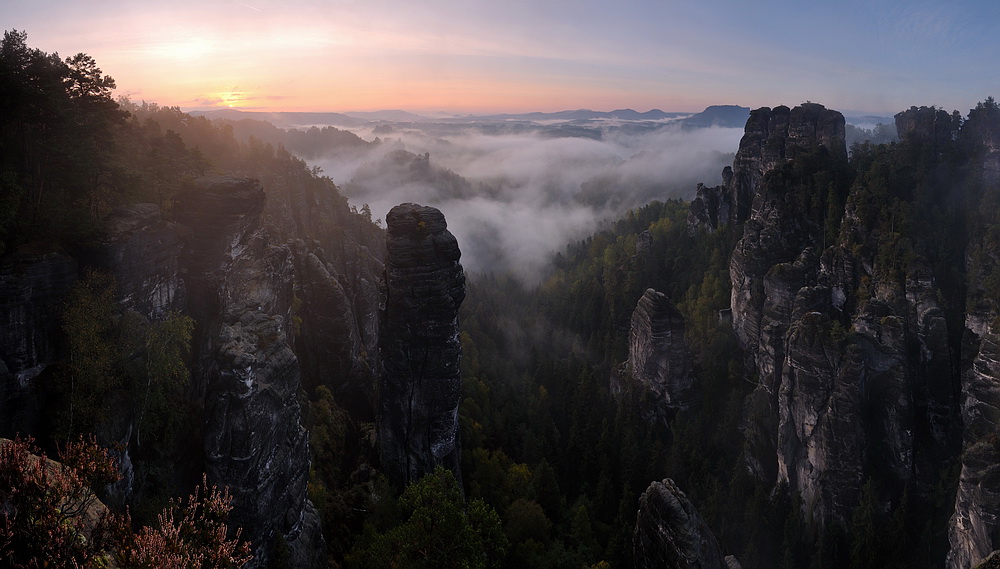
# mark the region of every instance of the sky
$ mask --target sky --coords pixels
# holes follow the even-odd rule
[[[994,65],[1000,53],[1000,3],[995,0],[862,0],[858,1],[774,0],[299,0],[165,0],[10,0],[0,3],[0,20],[5,28],[27,31],[29,46],[66,57],[83,51],[117,82],[117,95],[187,110],[224,107],[272,111],[365,111],[400,109],[421,113],[478,113],[629,108],[695,112],[715,103],[755,107],[814,101],[844,112],[894,113],[914,105],[931,105],[964,112],[986,97],[1000,95],[1000,76]]]

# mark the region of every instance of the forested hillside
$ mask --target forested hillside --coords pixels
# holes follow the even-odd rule
[[[988,98],[964,118],[932,108],[913,108],[898,115],[899,143],[844,147],[843,119],[817,105],[754,111],[733,168],[719,188],[700,188],[696,204],[650,204],[558,257],[552,275],[537,291],[508,292],[512,284],[492,276],[474,281],[493,301],[467,304],[469,387],[478,383],[500,413],[493,419],[477,397],[471,440],[489,450],[477,454],[485,459],[502,449],[530,469],[555,468],[567,513],[586,508],[598,547],[583,560],[628,560],[633,545],[621,523],[632,520],[645,482],[670,477],[686,493],[713,530],[724,553],[735,554],[744,567],[943,567],[964,567],[992,551],[991,538],[954,524],[982,524],[983,464],[961,462],[963,422],[966,448],[978,449],[995,424],[983,410],[993,395],[982,393],[994,369],[979,349],[992,350],[992,328],[983,319],[996,314],[989,236],[997,212],[994,138],[1000,116],[995,102]],[[627,357],[631,312],[647,286],[666,293],[684,317],[686,344],[693,352],[699,400],[663,426],[641,420],[649,404],[634,392],[611,397],[608,380]],[[545,511],[561,546],[545,548],[552,555],[567,555],[577,542],[563,512]],[[643,393],[643,383],[623,382]]]
[[[233,497],[230,531],[242,525],[241,540],[251,542],[256,565],[283,558],[288,566],[325,565],[326,548],[318,519],[336,505],[317,511],[307,499],[311,491],[322,506],[325,486],[341,486],[341,463],[326,462],[312,471],[310,454],[344,450],[343,411],[332,402],[334,395],[355,408],[350,456],[375,456],[358,431],[375,416],[369,350],[374,354],[377,291],[384,237],[367,212],[352,209],[333,183],[284,149],[252,137],[241,143],[230,126],[151,104],[111,99],[114,82],[85,54],[66,59],[28,47],[25,33],[10,30],[0,46],[0,150],[3,214],[0,224],[0,299],[2,362],[0,369],[0,427],[4,436],[31,436],[50,457],[78,434],[93,433],[118,466],[118,483],[96,489],[103,500],[118,511],[128,506],[136,523],[150,523],[171,498],[189,495],[207,472],[210,484],[227,487]],[[324,526],[336,537],[346,516]],[[248,378],[260,379],[261,389],[240,388]],[[250,378],[232,376],[238,366],[250,372]],[[316,432],[310,446],[306,423]]]
[[[896,116],[898,142],[847,144],[843,115],[814,103],[754,110],[722,186],[692,188],[695,200],[655,200],[556,254],[534,288],[508,274],[463,274],[441,212],[409,205],[387,232],[306,161],[308,148],[349,152],[370,144],[338,129],[283,131],[265,123],[213,121],[154,104],[112,100],[113,83],[86,54],[65,59],[28,47],[25,33],[9,31],[0,51],[0,437],[33,437],[39,449],[20,441],[0,447],[0,476],[30,471],[29,451],[63,457],[73,470],[73,491],[90,486],[112,512],[132,512],[116,531],[150,536],[160,511],[201,484],[228,489],[209,496],[230,530],[214,536],[238,562],[249,543],[253,567],[739,567],[971,567],[999,547],[996,496],[998,378],[1000,107],[989,97],[964,116],[931,107],[910,108]],[[461,343],[461,393],[435,392],[430,416],[449,416],[443,400],[457,399],[458,438],[416,459],[387,453],[386,372],[405,374],[413,332],[448,346],[418,346],[450,368]],[[13,504],[19,495],[0,484],[0,558],[24,562],[33,552],[11,539],[31,523]],[[71,555],[78,562],[113,557],[122,568],[142,563],[126,541],[89,542]],[[397,461],[427,473],[404,486],[393,473]],[[475,186],[447,171],[448,191],[475,192]],[[78,527],[77,516],[59,514],[52,527]],[[398,159],[407,165],[420,157],[399,150]],[[73,442],[93,434],[96,446]],[[73,453],[98,453],[83,463]]]

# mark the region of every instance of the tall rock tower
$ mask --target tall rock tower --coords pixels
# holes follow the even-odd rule
[[[385,266],[386,302],[380,316],[380,352],[383,368],[379,386],[378,432],[382,467],[392,480],[402,485],[416,480],[439,465],[449,468],[459,477],[460,453],[458,426],[458,408],[461,397],[460,355],[458,311],[466,292],[464,270],[459,262],[460,252],[457,241],[449,231],[443,214],[435,208],[407,203],[393,208],[387,215],[387,250]]]
[[[290,252],[286,247],[273,245],[260,220],[265,200],[264,190],[256,180],[224,176],[198,179],[197,188],[180,196],[176,216],[186,228],[186,250],[181,259],[191,314],[196,320],[194,385],[205,401],[204,445],[205,467],[210,483],[228,488],[233,497],[232,525],[243,528],[243,537],[253,543],[254,559],[250,567],[266,567],[278,535],[287,543],[295,567],[317,567],[323,565],[323,540],[316,511],[306,495],[311,453],[299,403],[300,367],[289,340],[293,271]]]

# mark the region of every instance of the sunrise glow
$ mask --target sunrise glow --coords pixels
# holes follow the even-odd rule
[[[58,2],[20,3],[0,8],[5,27],[27,31],[32,45],[65,55],[82,51],[94,56],[105,72],[116,79],[120,96],[190,109],[237,108],[252,110],[373,110],[391,108],[461,112],[555,110],[576,108],[698,110],[709,104],[774,105],[816,100],[837,108],[890,112],[920,102],[961,109],[1000,89],[998,75],[973,72],[977,59],[968,54],[998,52],[992,28],[1000,10],[994,3],[968,1],[947,9],[935,2],[891,3],[842,2],[826,8],[779,0],[749,4],[730,0],[680,6],[652,0],[632,0],[612,6],[594,2],[453,3],[441,0],[424,3],[288,2],[180,2],[151,7],[120,1],[95,3]],[[950,80],[957,75],[966,79],[960,88]]]

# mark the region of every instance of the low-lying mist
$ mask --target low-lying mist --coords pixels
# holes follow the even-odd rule
[[[550,258],[571,242],[585,238],[629,210],[658,199],[693,198],[698,181],[712,186],[721,183],[721,169],[730,164],[744,129],[719,127],[688,129],[668,124],[642,128],[589,128],[573,131],[576,136],[564,136],[565,130],[538,126],[529,130],[500,128],[497,133],[486,133],[481,126],[440,132],[419,125],[396,128],[382,126],[377,130],[382,144],[373,145],[366,151],[344,152],[311,161],[340,186],[353,205],[369,204],[374,218],[383,218],[390,208],[405,201],[438,207],[446,216],[450,229],[459,240],[463,264],[469,272],[512,272],[527,284],[538,283]],[[376,137],[373,130],[355,132],[369,141]]]

